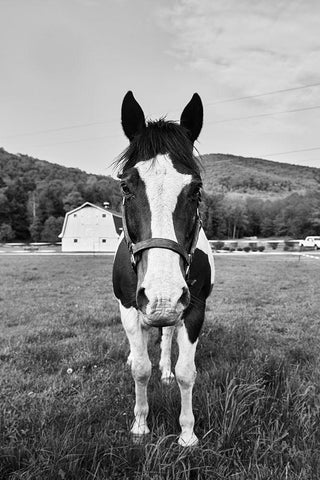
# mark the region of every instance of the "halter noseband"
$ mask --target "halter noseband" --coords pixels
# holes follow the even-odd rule
[[[184,260],[186,267],[186,277],[188,277],[191,263],[198,240],[199,234],[202,224],[198,208],[197,213],[194,237],[189,252],[176,241],[169,239],[156,237],[148,239],[135,243],[132,240],[128,231],[125,212],[125,196],[122,203],[122,217],[124,237],[131,255],[131,262],[132,268],[136,271],[138,260],[137,262],[136,256],[139,252],[153,248],[161,248],[173,251],[179,254]]]

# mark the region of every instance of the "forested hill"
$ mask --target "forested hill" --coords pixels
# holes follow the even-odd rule
[[[76,168],[67,167],[43,160],[36,159],[27,155],[17,155],[6,152],[3,148],[0,148],[0,189],[4,186],[3,184],[8,185],[19,179],[28,185],[32,189],[36,188],[40,185],[54,181],[60,181],[69,185],[68,194],[72,185],[92,184],[103,181],[110,188],[113,193],[118,192],[119,189],[117,181],[108,176],[91,174]],[[119,202],[119,195],[116,195],[115,203]],[[112,200],[105,199],[104,201]]]
[[[320,187],[320,168],[314,168],[260,159],[221,154],[209,154],[201,156],[201,162],[204,168],[205,173],[204,178],[204,189],[210,193],[215,193],[223,191],[225,193],[231,192],[246,195],[253,195],[262,198],[282,198],[294,192],[303,194]]]
[[[40,160],[24,155],[18,155],[10,154],[0,147],[0,242],[11,240],[56,241],[66,212],[77,207],[86,201],[102,206],[104,202],[109,202],[111,208],[118,210],[121,202],[121,197],[117,181],[108,176],[90,174],[75,168],[70,168]]]
[[[204,189],[203,200],[201,206],[203,224],[209,238],[219,238],[249,236],[285,236],[300,238],[309,235],[320,235],[320,169],[279,163],[265,160],[218,154],[202,155]],[[119,211],[121,200],[118,182],[110,177],[90,174],[75,168],[68,168],[24,155],[11,154],[0,148],[0,242],[13,240],[34,241],[57,241],[61,230],[65,213],[87,201],[102,206],[104,202],[109,202],[111,208]]]

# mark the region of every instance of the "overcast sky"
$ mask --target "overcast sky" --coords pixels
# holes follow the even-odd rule
[[[200,153],[227,153],[320,167],[320,0],[27,0],[0,0],[0,66],[0,146],[13,153],[23,153],[63,165],[77,167],[92,173],[110,174],[109,165],[128,144],[120,125],[120,110],[122,99],[127,90],[132,90],[147,116],[154,119],[166,114],[168,119],[178,120],[182,110],[195,91],[202,97],[205,110],[204,127],[197,146]]]

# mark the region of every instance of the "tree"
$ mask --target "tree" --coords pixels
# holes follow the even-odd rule
[[[0,242],[7,242],[13,239],[15,235],[11,225],[4,223],[1,225],[0,226]]]
[[[204,229],[206,234],[209,239],[222,238],[225,227],[224,214],[224,205],[223,207],[224,198],[223,194],[210,195],[208,194],[203,194],[202,202],[200,206],[200,211]]]
[[[65,212],[63,203],[62,199],[64,195],[63,181],[58,180],[54,180],[49,183],[42,184],[41,189],[38,195],[38,215],[43,223],[48,217],[53,216],[55,217],[64,216]]]
[[[41,234],[43,226],[42,225],[39,218],[37,217],[35,217],[32,222],[29,228],[31,239],[34,242],[39,242],[41,239]]]
[[[10,217],[9,213],[10,211],[10,207],[9,202],[7,197],[4,193],[0,193],[0,224],[3,223],[9,223],[9,217]]]
[[[28,212],[27,207],[28,197],[28,193],[25,191],[24,186],[21,180],[17,179],[10,185],[6,188],[5,194],[8,200],[9,206],[9,213],[10,223],[13,230],[17,239],[22,240],[27,240],[30,238],[29,229]]]
[[[47,242],[54,243],[60,240],[58,236],[61,232],[64,220],[64,217],[55,217],[51,216],[45,221],[44,226],[41,235],[41,240]]]
[[[246,200],[246,213],[248,222],[245,234],[248,236],[257,236],[261,235],[261,224],[263,217],[263,211],[264,203],[261,199],[253,197],[248,197]]]
[[[72,190],[65,198],[64,196],[63,203],[65,212],[67,212],[76,208],[84,203],[83,197],[81,195],[77,190]]]
[[[227,227],[227,233],[228,237],[232,237],[233,239],[241,237],[248,224],[248,218],[246,212],[246,207],[245,202],[241,199],[236,199],[228,198],[225,207],[225,211]]]

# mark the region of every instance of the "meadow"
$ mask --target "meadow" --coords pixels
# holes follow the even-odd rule
[[[177,384],[165,388],[159,382],[157,332],[153,334],[150,348],[153,370],[149,392],[151,434],[142,445],[134,445],[128,433],[133,416],[134,389],[130,371],[126,364],[128,344],[121,326],[117,305],[112,293],[111,278],[112,258],[87,256],[1,256],[0,264],[0,480],[102,480],[115,479],[154,480],[221,479],[244,480],[312,480],[320,477],[320,260],[287,256],[242,255],[216,256],[216,284],[208,304],[206,324],[201,335],[196,356],[198,375],[194,390],[195,431],[200,439],[199,447],[183,449],[177,445],[180,401]]]

